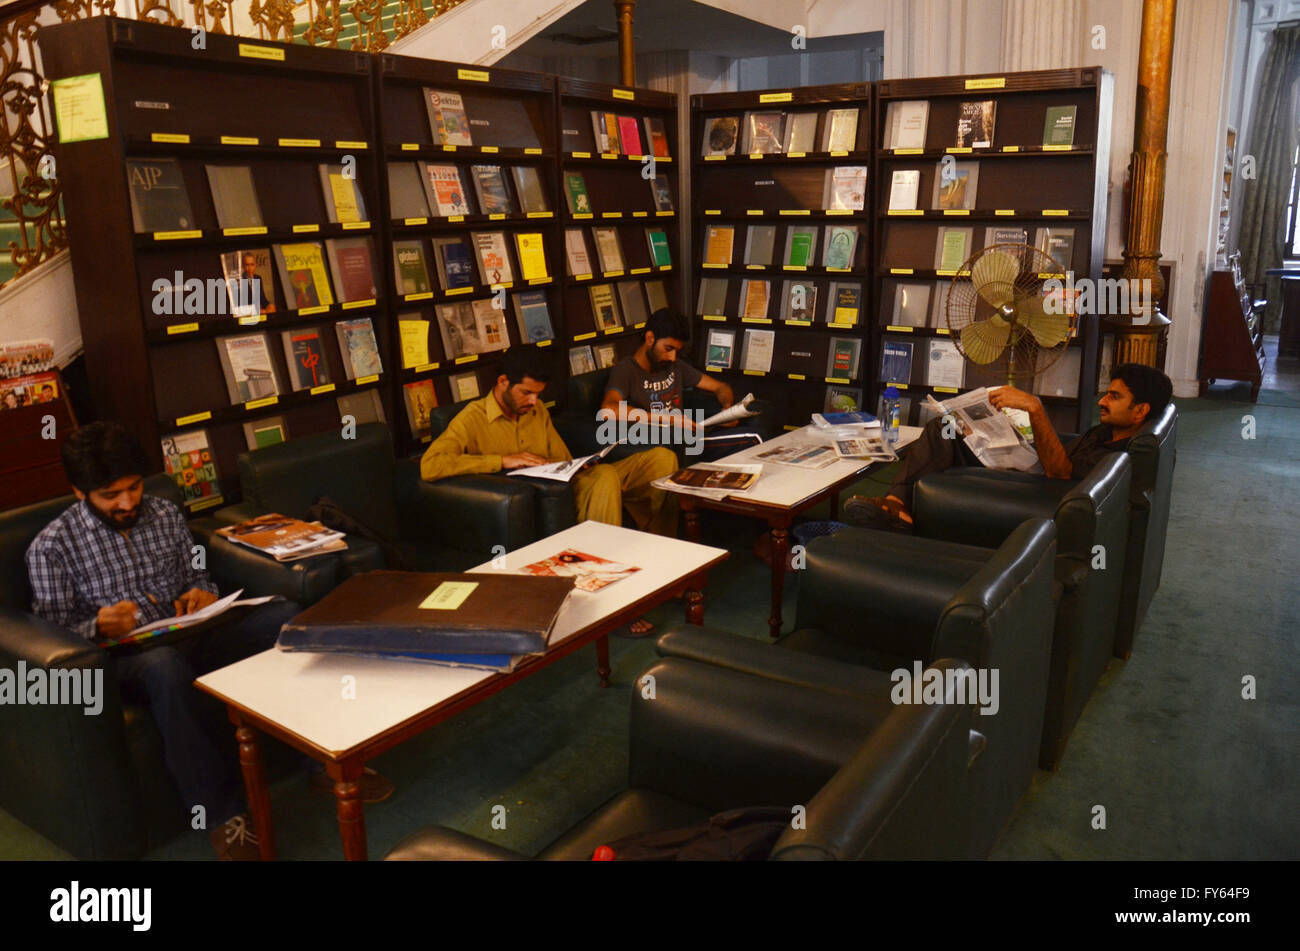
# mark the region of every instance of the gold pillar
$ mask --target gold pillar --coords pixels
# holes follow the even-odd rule
[[[635,45],[633,31],[636,0],[613,0],[618,20],[618,38],[620,65],[620,81],[623,86],[635,86]]]
[[[1171,322],[1159,309],[1157,302],[1165,290],[1159,266],[1164,197],[1173,38],[1177,0],[1144,0],[1139,55],[1133,150],[1129,170],[1129,193],[1122,278],[1134,289],[1144,286],[1135,282],[1150,282],[1150,311],[1141,308],[1145,295],[1132,293],[1129,315],[1115,315],[1108,321],[1118,332],[1114,363],[1133,362],[1156,366],[1160,340]]]

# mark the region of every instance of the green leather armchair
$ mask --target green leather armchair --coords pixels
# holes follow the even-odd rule
[[[884,674],[817,658],[805,658],[812,684],[778,680],[678,657],[657,661],[641,675],[654,677],[655,698],[644,700],[640,689],[632,690],[628,786],[544,850],[538,858],[549,860],[587,860],[598,846],[632,835],[693,825],[716,813],[746,806],[806,806],[805,828],[785,831],[770,856],[778,860],[959,858],[965,854],[968,795],[966,784],[973,741],[969,706],[958,704],[895,706],[889,700],[890,683]],[[386,856],[392,860],[522,859],[520,854],[449,829],[434,826],[407,837]],[[945,659],[934,665],[940,672],[965,666]],[[696,632],[705,639],[744,640],[731,635]],[[823,689],[821,681],[845,682],[845,690]],[[768,645],[749,642],[762,653],[774,653]]]

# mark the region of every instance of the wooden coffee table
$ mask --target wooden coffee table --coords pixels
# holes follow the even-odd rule
[[[837,516],[840,491],[872,469],[888,465],[858,460],[840,460],[820,469],[808,469],[790,465],[766,462],[758,456],[774,447],[797,442],[827,442],[826,438],[809,426],[719,459],[718,463],[763,463],[763,474],[751,492],[718,500],[678,492],[680,508],[684,516],[688,537],[695,542],[700,542],[699,509],[707,509],[737,514],[761,520],[770,527],[771,613],[769,617],[769,633],[774,638],[779,636],[782,623],[783,592],[787,558],[790,548],[789,530],[796,516],[829,497],[832,518]],[[921,433],[920,427],[901,427],[899,446],[907,445]]]
[[[195,685],[225,703],[235,730],[248,801],[263,861],[276,858],[269,797],[258,736],[268,734],[322,762],[334,783],[338,821],[346,859],[366,860],[367,851],[363,809],[359,797],[362,772],[366,762],[595,640],[600,683],[606,687],[610,671],[607,634],[673,597],[685,595],[687,621],[703,623],[703,590],[708,570],[730,556],[723,550],[588,520],[502,557],[500,568],[488,563],[470,570],[510,572],[569,548],[639,566],[642,570],[596,592],[574,591],[557,619],[546,654],[529,656],[510,674],[338,654],[266,651],[199,678]]]

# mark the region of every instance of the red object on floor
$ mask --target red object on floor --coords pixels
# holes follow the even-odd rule
[[[603,845],[596,848],[592,856],[592,861],[613,861],[615,857],[614,850],[607,845]]]

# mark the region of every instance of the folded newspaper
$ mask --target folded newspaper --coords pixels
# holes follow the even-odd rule
[[[981,463],[988,468],[1036,472],[1042,472],[1041,463],[1036,452],[1008,413],[996,409],[990,402],[987,389],[981,387],[939,402],[927,395],[927,402],[941,414],[950,414],[967,446]]]
[[[650,485],[669,491],[714,499],[722,499],[736,495],[743,495],[754,487],[762,473],[763,466],[759,464],[704,463],[680,470],[671,476],[654,480]]]

